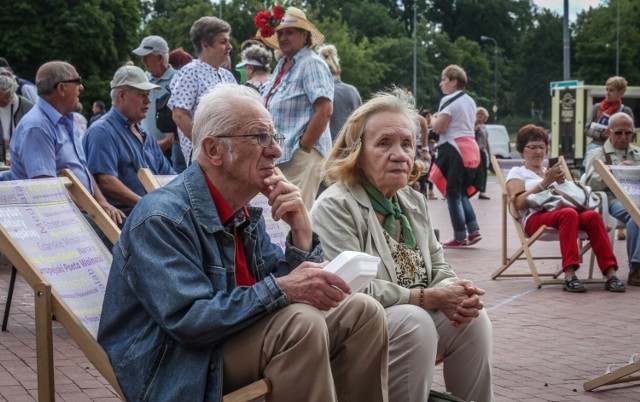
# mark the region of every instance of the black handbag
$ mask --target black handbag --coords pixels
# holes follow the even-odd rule
[[[159,131],[163,133],[177,133],[177,127],[172,117],[172,111],[168,104],[171,94],[169,87],[166,87],[167,91],[164,95],[156,99],[156,125]]]

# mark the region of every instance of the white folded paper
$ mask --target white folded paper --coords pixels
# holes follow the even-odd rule
[[[364,253],[353,251],[344,251],[334,259],[330,263],[326,265],[324,269],[337,275],[343,279],[351,287],[352,295],[356,293],[366,286],[369,282],[377,276],[378,266],[381,258]],[[326,317],[330,316],[335,309],[334,308],[325,312]]]

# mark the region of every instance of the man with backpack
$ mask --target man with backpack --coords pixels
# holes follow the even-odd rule
[[[146,71],[145,73],[150,83],[157,85],[161,88],[151,91],[150,98],[151,102],[148,113],[141,124],[154,138],[167,158],[174,163],[175,153],[182,155],[179,146],[179,142],[174,142],[174,134],[178,132],[171,116],[173,112],[166,106],[170,96],[169,85],[176,71],[169,63],[169,47],[166,41],[160,36],[152,35],[144,38],[138,47],[131,52],[140,56]],[[181,172],[186,166],[175,166],[177,172]]]

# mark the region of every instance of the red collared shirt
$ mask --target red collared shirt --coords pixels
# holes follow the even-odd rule
[[[209,190],[221,221],[226,226],[230,226],[233,232],[235,247],[236,281],[236,286],[253,286],[256,282],[249,272],[241,237],[233,223],[236,214],[229,206],[222,196],[209,179],[204,171],[203,171]],[[243,205],[243,212],[245,219],[249,218],[248,209]]]

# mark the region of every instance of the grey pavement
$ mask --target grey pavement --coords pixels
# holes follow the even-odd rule
[[[483,299],[493,324],[494,338],[494,388],[497,401],[640,401],[640,382],[604,387],[592,392],[583,392],[583,382],[603,373],[611,362],[619,367],[627,362],[630,355],[640,352],[640,327],[638,309],[640,302],[640,288],[628,287],[625,294],[615,294],[604,291],[602,284],[587,285],[589,291],[584,294],[569,294],[556,285],[549,285],[537,290],[531,278],[510,278],[491,280],[491,273],[500,265],[501,239],[500,190],[494,178],[490,176],[488,189],[491,200],[472,199],[484,239],[467,249],[445,249],[445,256],[460,278],[470,279],[488,292]],[[18,276],[8,331],[0,333],[0,401],[32,401],[37,399],[37,388],[33,292],[22,278]],[[54,352],[56,396],[58,401],[116,401],[115,393],[89,362],[60,324],[54,321]],[[452,233],[445,201],[440,200],[429,201],[432,220],[441,233],[441,239],[448,239]],[[10,272],[9,264],[0,256],[0,310],[4,311]],[[614,249],[620,265],[619,276],[626,280],[628,265],[624,241],[615,241]],[[536,249],[544,253],[558,253],[557,243],[544,243]],[[517,237],[509,221],[510,252],[517,248]],[[442,365],[438,369],[434,389],[443,390]],[[541,270],[552,271],[558,269],[558,261],[540,265]],[[527,270],[526,262],[517,262],[514,269]],[[578,273],[583,279],[588,271],[586,262]],[[601,274],[596,267],[596,277]]]

